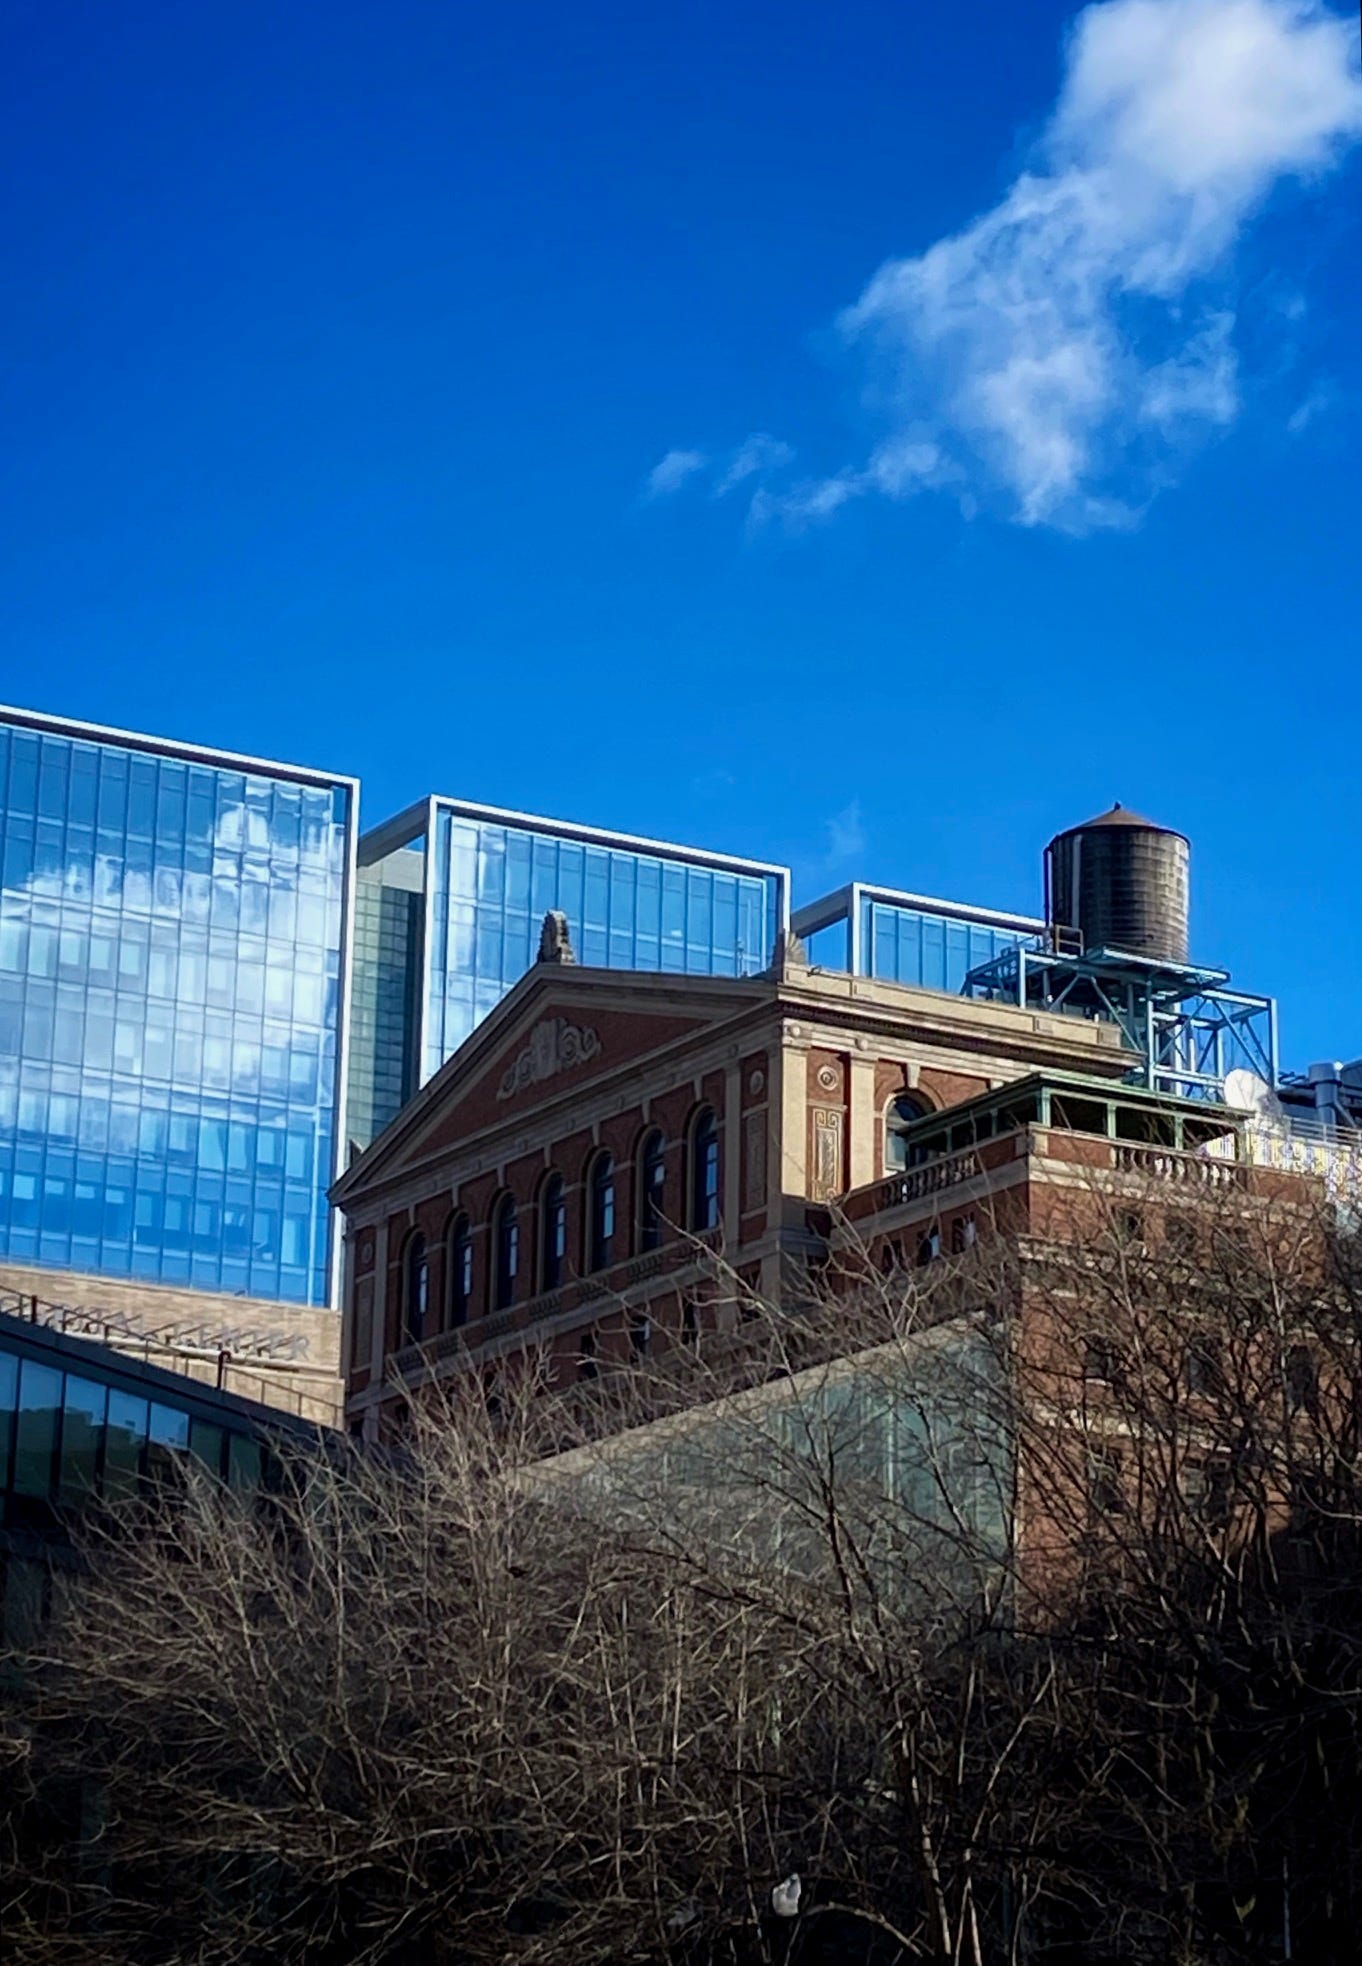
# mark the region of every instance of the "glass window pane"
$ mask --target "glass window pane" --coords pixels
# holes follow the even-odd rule
[[[225,1440],[223,1428],[195,1417],[191,1422],[190,1435],[190,1451],[197,1456],[215,1476],[220,1476],[222,1472]]]
[[[54,1474],[53,1461],[62,1392],[62,1375],[60,1371],[29,1359],[22,1362],[12,1485],[19,1494],[45,1498],[51,1494]]]
[[[248,1436],[233,1432],[228,1435],[228,1480],[233,1489],[240,1491],[255,1491],[261,1487],[262,1457],[260,1444]]]
[[[18,1360],[11,1354],[0,1353],[0,1491],[9,1486],[11,1445],[13,1426],[13,1415],[17,1402],[18,1380]]]
[[[110,1390],[106,1426],[103,1486],[106,1495],[114,1497],[135,1492],[140,1471],[148,1428],[149,1410],[148,1401],[118,1390]]]
[[[150,1409],[147,1460],[148,1475],[154,1479],[162,1478],[177,1466],[189,1448],[189,1416],[181,1410],[154,1403]]]
[[[107,1391],[104,1386],[69,1373],[66,1378],[60,1461],[60,1489],[63,1500],[77,1502],[89,1496],[95,1487],[99,1453],[102,1441]]]

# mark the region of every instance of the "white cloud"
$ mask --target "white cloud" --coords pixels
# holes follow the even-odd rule
[[[732,455],[715,488],[714,496],[722,497],[754,477],[767,475],[782,468],[793,460],[795,453],[790,445],[765,433],[755,433],[744,441]]]
[[[708,460],[704,453],[687,449],[672,449],[652,469],[646,480],[646,492],[649,497],[661,497],[676,492],[691,478],[706,467]]]
[[[710,481],[712,498],[723,498],[744,485],[754,486],[754,495],[759,501],[763,495],[759,483],[780,472],[794,460],[795,450],[787,443],[761,431],[748,436],[736,448],[713,459],[702,451],[676,449],[668,452],[650,473],[646,482],[647,497],[654,498],[674,493],[702,475]]]
[[[1315,383],[1288,419],[1286,427],[1289,434],[1295,436],[1301,434],[1319,418],[1335,408],[1339,400],[1339,391],[1332,381],[1325,379]]]
[[[827,821],[828,849],[824,865],[831,872],[861,860],[866,850],[867,841],[859,799],[854,799]]]
[[[1139,415],[1170,436],[1189,421],[1225,426],[1233,420],[1239,408],[1236,358],[1231,339],[1234,318],[1227,311],[1215,315],[1172,356],[1151,366],[1144,377],[1139,405]]]
[[[1224,427],[1238,414],[1231,253],[1250,222],[1282,180],[1315,178],[1331,169],[1362,131],[1362,87],[1354,51],[1355,26],[1312,0],[1110,0],[1083,9],[1070,36],[1061,92],[1032,162],[989,212],[915,256],[886,262],[838,322],[845,344],[865,357],[889,432],[867,463],[760,503],[753,515],[806,523],[871,490],[898,499],[932,484],[1001,496],[1019,520],[1077,531],[1132,522],[1138,506],[1195,438]]]

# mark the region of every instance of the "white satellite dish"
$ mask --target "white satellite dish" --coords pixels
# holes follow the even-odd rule
[[[1282,1107],[1275,1092],[1265,1079],[1252,1071],[1244,1068],[1234,1068],[1226,1074],[1222,1086],[1224,1103],[1232,1109],[1250,1113],[1264,1119],[1278,1120],[1283,1117]]]

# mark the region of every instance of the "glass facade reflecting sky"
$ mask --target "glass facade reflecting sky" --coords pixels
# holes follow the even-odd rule
[[[586,965],[733,977],[764,969],[786,918],[788,879],[785,870],[434,798],[366,836],[360,847],[360,937],[357,949],[348,1133],[361,1145],[375,1137],[421,1080],[431,1076],[534,962],[545,912],[565,912],[578,961]],[[404,989],[403,966],[415,899],[422,911],[415,939],[422,952],[415,994]]]
[[[735,977],[766,967],[780,929],[781,875],[775,871],[719,865],[555,832],[530,821],[507,823],[436,802],[425,1069],[431,1075],[529,967],[537,953],[543,917],[552,908],[565,912],[578,961],[584,965]]]
[[[969,971],[1029,937],[1034,931],[1013,930],[864,895],[860,896],[862,972],[868,976],[959,994]]]
[[[958,994],[970,970],[1043,931],[1043,923],[1035,919],[854,884],[796,911],[794,927],[806,940],[812,961],[825,967],[846,969],[861,975]]]
[[[0,1254],[23,1261],[310,1304],[328,1302],[329,1226],[326,1191],[334,1172],[354,786],[348,783],[67,726],[33,728],[0,712]]]

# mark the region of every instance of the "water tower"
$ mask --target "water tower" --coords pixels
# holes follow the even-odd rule
[[[1135,1060],[1130,1077],[1152,1090],[1220,1099],[1228,1071],[1252,1072],[1272,1089],[1278,1081],[1275,1003],[1230,988],[1228,971],[1191,964],[1189,957],[1189,840],[1116,803],[1108,812],[1056,835],[1045,854],[1046,931],[1031,942],[1022,941],[967,973],[964,994],[1057,1014],[1114,1023]]]
[[[1057,835],[1046,851],[1046,919],[1053,930],[1077,930],[1085,952],[1118,951],[1170,965],[1185,965],[1189,959],[1189,842],[1183,834],[1157,825],[1117,803],[1107,813]]]

